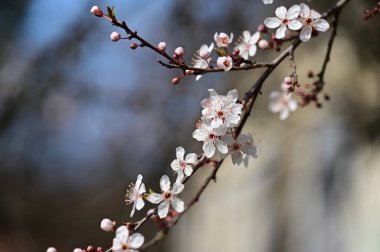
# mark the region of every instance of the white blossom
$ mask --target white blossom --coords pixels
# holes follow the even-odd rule
[[[233,33],[229,34],[231,35],[229,36],[225,33],[222,32],[218,34],[217,31],[214,35],[214,39],[216,43],[217,47],[228,47],[228,43],[229,44],[232,42],[233,38]]]
[[[242,112],[242,104],[237,103],[238,98],[238,94],[236,89],[229,91],[226,96],[220,95],[213,90],[214,89],[209,89],[210,97],[202,101],[201,104],[203,108],[202,113],[202,121],[209,125],[213,128],[217,128],[223,124],[228,127],[233,127],[237,125],[240,120],[240,115]]]
[[[304,27],[302,29],[300,33],[300,37],[301,41],[305,42],[309,40],[311,36],[312,30],[312,28],[320,32],[324,32],[328,30],[329,28],[329,24],[326,20],[322,19],[321,18],[321,14],[314,10],[310,10],[310,8],[305,4],[301,3],[300,6],[300,19],[303,23]]]
[[[194,131],[192,135],[196,140],[204,142],[203,146],[203,150],[206,157],[208,158],[212,157],[215,153],[215,146],[222,154],[226,154],[228,151],[227,145],[222,141],[220,140],[220,136],[224,135],[227,131],[227,127],[225,125],[221,125],[217,128],[213,128],[209,126],[204,123],[202,123],[200,127]]]
[[[283,6],[278,7],[275,12],[276,16],[277,17],[270,17],[265,19],[264,24],[269,28],[273,28],[271,29],[277,28],[275,36],[277,39],[281,39],[285,37],[285,35],[287,28],[291,29],[292,30],[297,30],[301,29],[302,25],[301,21],[297,19],[299,15],[300,11],[300,6],[298,5],[293,5],[293,6],[288,9],[290,10],[288,10]]]
[[[269,110],[274,113],[280,113],[280,118],[281,120],[285,120],[289,115],[290,111],[295,111],[297,108],[297,102],[294,98],[293,100],[292,97],[291,93],[287,94],[282,92],[277,91],[273,91],[272,93],[271,91],[270,97]]]
[[[211,60],[212,60],[210,56],[212,51],[214,47],[214,43],[213,42],[209,45],[211,46],[207,46],[206,44],[203,44],[194,56],[193,60],[192,58],[193,66],[193,67],[197,68],[206,69],[208,68]],[[197,75],[196,77],[196,81],[197,81],[203,76],[201,75]]]
[[[128,228],[125,226],[121,226],[116,230],[116,234],[114,240],[113,238],[112,251],[117,252],[137,252],[139,248],[143,245],[144,241],[144,237],[143,235],[139,233],[135,233],[130,236]]]
[[[173,184],[173,188],[171,190],[170,187],[171,183],[168,176],[165,175],[160,178],[160,187],[162,191],[162,194],[155,193],[151,193],[147,198],[148,201],[155,204],[159,204],[158,209],[158,215],[160,219],[165,218],[168,214],[169,209],[170,205],[172,206],[175,211],[180,213],[184,211],[184,203],[181,199],[177,198],[177,194],[181,193],[184,189],[184,185],[178,181]]]
[[[231,70],[231,69],[233,65],[233,61],[231,57],[229,56],[221,56],[223,57],[218,57],[217,62],[217,66],[220,68],[224,69],[224,71],[228,71]]]
[[[248,133],[241,133],[235,140],[232,134],[228,134],[224,135],[221,139],[227,144],[230,155],[231,153],[232,163],[235,165],[240,165],[242,161],[243,161],[249,157],[247,156],[257,157],[257,148],[255,144],[254,143],[252,136]]]
[[[139,174],[136,181],[135,185],[131,184],[129,189],[126,195],[126,200],[124,201],[128,204],[129,204],[133,203],[132,210],[130,216],[131,217],[135,214],[135,209],[140,210],[144,207],[145,203],[144,204],[143,196],[146,191],[145,184],[141,182],[143,178],[141,174]]]
[[[185,152],[184,148],[180,146],[176,148],[176,159],[172,161],[171,166],[172,169],[178,174],[177,181],[181,181],[186,175],[187,177],[191,175],[193,171],[192,165],[196,163],[198,159],[198,155],[194,153],[188,153],[184,159]]]
[[[239,51],[239,55],[243,58],[247,60],[249,56],[252,57],[256,54],[257,48],[257,44],[260,38],[260,32],[258,32],[258,31],[251,36],[250,32],[246,30],[247,31],[243,31],[243,33],[242,37],[239,38],[240,42],[236,47]]]

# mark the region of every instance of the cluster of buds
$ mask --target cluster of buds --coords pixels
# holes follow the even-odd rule
[[[291,76],[286,76],[281,84],[281,89],[285,92],[289,93],[294,91],[295,87],[299,85],[296,77]]]
[[[379,14],[380,10],[380,1],[378,1],[376,6],[371,10],[366,10],[364,11],[364,15],[365,15],[363,19],[366,20],[367,20],[376,15]]]

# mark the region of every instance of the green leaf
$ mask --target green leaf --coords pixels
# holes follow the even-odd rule
[[[214,48],[214,49],[218,55],[218,56],[223,57],[221,56],[226,56],[227,54],[226,50],[223,48]]]

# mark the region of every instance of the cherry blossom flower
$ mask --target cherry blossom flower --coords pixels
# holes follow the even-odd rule
[[[233,64],[233,61],[231,57],[229,56],[221,56],[223,57],[218,57],[217,62],[217,66],[220,68],[224,69],[224,71],[228,71],[232,68]]]
[[[303,23],[304,27],[302,29],[300,33],[300,37],[301,41],[305,42],[309,40],[311,36],[312,30],[312,28],[320,32],[324,32],[328,30],[329,28],[329,23],[325,20],[320,18],[321,14],[314,10],[310,10],[310,8],[305,4],[301,3],[300,6],[300,19]]]
[[[209,125],[213,128],[217,128],[223,124],[228,127],[233,127],[237,125],[240,119],[240,115],[242,112],[242,104],[237,103],[238,94],[236,89],[229,91],[226,96],[220,95],[213,90],[214,89],[209,89],[210,97],[202,101],[201,104],[203,108],[202,113],[202,118],[203,122]]]
[[[160,219],[164,218],[168,215],[170,204],[175,211],[180,213],[184,211],[184,203],[181,199],[177,198],[177,194],[181,193],[184,189],[184,185],[177,180],[173,185],[172,191],[170,189],[170,181],[168,176],[165,175],[160,178],[160,187],[162,191],[162,194],[155,193],[151,193],[147,198],[148,201],[155,204],[159,204],[158,209],[158,215]]]
[[[213,128],[209,126],[204,123],[203,122],[199,129],[197,129],[193,132],[192,136],[198,141],[202,141],[204,142],[203,146],[203,150],[206,157],[208,158],[212,157],[215,153],[215,146],[222,154],[226,154],[228,151],[227,144],[220,140],[220,136],[224,135],[227,131],[227,127],[225,125],[221,125],[217,128]]]
[[[289,112],[291,111],[295,111],[297,108],[297,101],[293,99],[292,100],[292,95],[277,91],[273,91],[272,93],[271,91],[270,97],[269,110],[274,113],[280,113],[280,120],[284,120],[289,116]]]
[[[232,162],[235,165],[240,165],[248,156],[257,157],[257,148],[255,144],[254,143],[252,136],[248,133],[241,133],[235,140],[232,135],[233,134],[227,134],[221,137],[222,141],[226,143],[228,147],[229,153],[231,154]]]
[[[131,184],[127,193],[125,202],[128,204],[134,203],[133,204],[132,210],[130,216],[131,217],[135,214],[135,209],[140,210],[144,207],[145,203],[144,204],[143,196],[146,191],[145,184],[141,182],[143,178],[141,174],[139,174],[136,181],[135,185]]]
[[[135,233],[130,236],[128,228],[125,226],[120,226],[116,231],[116,235],[114,239],[113,240],[112,251],[117,252],[137,252],[139,248],[143,245],[144,241],[144,237],[143,235],[139,233]]]
[[[233,38],[233,33],[229,34],[231,35],[229,36],[225,33],[222,32],[218,34],[217,31],[214,36],[214,39],[216,43],[217,47],[228,47],[228,43],[229,44],[232,42]]]
[[[300,10],[300,6],[298,5],[293,5],[293,6],[288,9],[290,10],[288,10],[283,6],[278,7],[275,12],[275,13],[277,17],[270,17],[265,19],[264,24],[269,28],[273,28],[271,29],[277,28],[275,36],[277,39],[281,39],[285,37],[285,34],[288,27],[291,30],[297,30],[301,29],[302,25],[301,21],[300,21],[296,18],[299,16]]]
[[[243,31],[243,33],[242,37],[239,38],[240,42],[236,47],[239,51],[239,55],[243,58],[247,60],[249,56],[252,57],[256,54],[257,48],[257,44],[260,38],[260,32],[257,32],[255,33],[251,36],[250,32],[246,30],[247,31]]]
[[[192,174],[193,170],[192,165],[196,163],[198,159],[198,155],[194,153],[189,153],[187,154],[185,160],[184,157],[185,151],[183,147],[182,148],[181,146],[176,148],[176,159],[172,161],[171,166],[174,171],[178,174],[177,181],[181,181],[185,176],[189,176]]]
[[[209,47],[206,44],[202,45],[195,55],[194,56],[193,60],[192,58],[193,66],[193,67],[197,68],[206,69],[208,68],[211,60],[212,60],[210,56],[211,53],[214,47],[214,43],[212,42]],[[201,75],[197,75],[196,77],[196,81],[197,81],[203,76]]]

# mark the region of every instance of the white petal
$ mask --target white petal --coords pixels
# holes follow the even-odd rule
[[[139,248],[143,245],[144,241],[144,236],[142,234],[138,233],[135,233],[131,235],[128,241],[129,246],[134,249],[138,249]]]
[[[301,41],[305,42],[309,40],[311,36],[312,28],[308,26],[304,26],[306,27],[303,27],[300,33],[300,37]]]
[[[150,193],[146,199],[150,202],[154,204],[156,204],[160,203],[162,199],[161,194],[155,193],[151,193],[151,195]]]
[[[291,100],[290,102],[289,100],[288,106],[290,110],[291,111],[295,111],[296,110],[298,105],[296,100]]]
[[[220,118],[214,118],[211,122],[211,127],[213,128],[217,128],[221,126],[222,124],[223,126],[223,120]]]
[[[189,153],[187,154],[185,159],[186,163],[191,164],[192,164],[196,163],[198,159],[198,155],[194,153]]]
[[[285,25],[281,25],[276,31],[276,35],[275,35],[277,39],[281,39],[285,37],[286,27]]]
[[[240,165],[243,159],[243,153],[242,155],[241,151],[234,151],[231,153],[232,163],[235,165]]]
[[[290,19],[294,19],[298,17],[300,12],[300,6],[298,5],[292,5],[294,6],[290,7],[287,13],[287,18]]]
[[[184,211],[184,203],[181,199],[177,198],[175,198],[171,203],[171,204],[173,208],[176,212],[180,213]]]
[[[257,157],[257,149],[256,147],[251,145],[246,145],[248,146],[243,146],[241,149],[241,151],[245,154],[250,156]]]
[[[209,158],[213,156],[215,152],[215,147],[212,141],[205,141],[203,145],[203,150],[206,157]]]
[[[227,144],[222,141],[218,139],[219,140],[215,140],[215,145],[222,154],[224,154],[228,153],[228,149]]]
[[[314,10],[311,10],[310,13],[310,18],[313,19],[319,19],[321,16],[322,15],[318,12]]]
[[[235,140],[231,134],[227,134],[223,136],[222,135],[221,140],[229,146],[232,146],[235,142]]]
[[[281,120],[285,120],[289,115],[289,110],[287,109],[283,109],[280,113],[280,118]]]
[[[136,200],[133,204],[132,211],[131,209],[130,217],[132,218],[135,212],[136,206]]]
[[[314,25],[313,25],[316,30],[322,32],[324,32],[328,30],[330,26],[329,27],[329,23],[326,20],[320,19],[314,21]]]
[[[167,201],[165,201],[161,203],[160,204],[158,207],[158,215],[160,219],[161,217],[161,219],[166,217],[168,213],[169,209],[169,202]]]
[[[142,183],[138,192],[139,195],[140,193],[140,195],[146,192],[145,184],[143,183]]]
[[[174,159],[176,160],[173,160],[171,164],[171,168],[176,172],[180,170],[180,161],[178,159]]]
[[[219,135],[217,136],[221,136],[225,134],[226,134],[226,133],[228,129],[225,125],[222,125],[217,128],[214,128],[213,130],[215,134]]]
[[[248,42],[249,41],[251,36],[249,31],[245,30],[246,31],[243,31],[242,35],[243,33],[243,38],[245,42]]]
[[[183,160],[184,158],[185,151],[183,147],[181,146],[180,146],[176,148],[176,158],[180,160]]]
[[[180,169],[177,173],[176,183],[177,182],[181,182],[181,181],[184,177],[184,172],[181,170]]]
[[[301,23],[298,19],[294,19],[294,20],[289,21],[288,26],[289,29],[293,30],[297,30],[301,29],[303,25],[302,22]]]
[[[280,19],[284,19],[285,18],[287,14],[287,9],[283,6],[279,6],[281,7],[278,7],[275,11],[276,16]]]
[[[143,199],[139,197],[136,201],[136,209],[139,210],[140,210],[144,207],[145,203]]]
[[[279,27],[282,22],[281,21],[281,20],[275,17],[269,17],[264,20],[264,24],[269,28],[275,28]]]
[[[310,13],[310,9],[306,4],[302,3],[300,5],[300,16],[304,18],[308,18]]]
[[[231,31],[229,39],[229,43],[231,43],[233,41],[234,35]]]
[[[143,178],[141,174],[140,173],[137,177],[136,184],[135,182],[135,187],[137,190],[140,186]]]
[[[160,187],[163,192],[165,192],[169,190],[170,190],[170,180],[168,176],[167,175],[163,175],[160,180]]]
[[[186,176],[190,176],[192,174],[193,170],[191,166],[189,165],[187,165],[184,171],[184,174],[185,172]]]
[[[116,231],[115,235],[120,241],[127,242],[128,240],[129,235],[129,231],[127,227],[124,225],[122,226],[120,226]]]
[[[179,182],[175,182],[173,185],[173,191],[171,191],[175,194],[178,194],[182,192],[184,188],[184,185],[183,184]]]
[[[263,3],[266,4],[272,4],[273,2],[273,0],[263,0]]]
[[[205,129],[201,128],[199,129],[197,129],[193,132],[192,137],[196,139],[198,141],[205,141],[208,136],[209,132],[208,133]]]
[[[250,44],[255,44],[259,41],[260,37],[260,32],[256,31],[258,32],[255,32],[252,36],[249,41]]]
[[[197,81],[201,79],[202,75],[196,75],[196,79],[195,80]]]
[[[233,102],[236,102],[238,98],[238,93],[237,89],[232,89],[234,90],[230,90],[227,94],[226,96]]]
[[[249,56],[253,57],[254,56],[255,56],[257,50],[257,46],[256,45],[252,45],[251,47],[250,45],[249,52]]]

